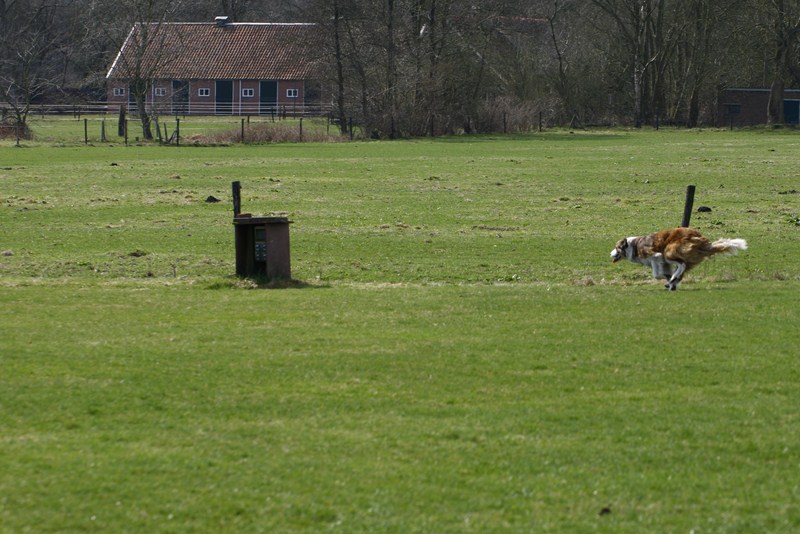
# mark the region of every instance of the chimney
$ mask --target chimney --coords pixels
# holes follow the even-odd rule
[[[215,18],[215,22],[217,27],[222,27],[229,23],[230,21],[230,17],[226,16],[218,16],[216,17]]]

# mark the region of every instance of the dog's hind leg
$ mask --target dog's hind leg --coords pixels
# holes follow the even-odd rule
[[[676,270],[669,279],[669,280],[665,287],[671,291],[677,290],[678,284],[682,281],[682,277],[686,269],[686,264],[683,262],[671,262],[669,263],[676,266]]]

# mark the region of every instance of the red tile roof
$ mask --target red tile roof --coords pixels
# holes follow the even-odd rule
[[[150,23],[145,25],[135,24],[108,73],[107,78],[126,79],[131,77],[138,55],[142,60],[141,73],[147,73],[145,77],[153,79],[242,79],[265,80],[302,80],[314,77],[313,45],[318,42],[316,25],[310,24],[228,23],[170,23],[160,24]]]

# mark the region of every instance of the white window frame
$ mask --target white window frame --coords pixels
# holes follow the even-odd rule
[[[286,90],[286,97],[289,98],[298,98],[299,96],[299,89],[295,88],[290,88]]]
[[[255,95],[255,90],[252,88],[243,88],[241,91],[241,96],[244,98],[253,98]]]
[[[113,96],[118,97],[124,97],[126,94],[126,89],[124,88],[119,88],[119,87],[113,89]]]
[[[204,87],[200,87],[202,88],[198,88],[198,97],[210,97],[211,93],[210,88]]]
[[[154,90],[154,95],[157,97],[163,97],[167,96],[167,89],[163,87],[156,87]]]

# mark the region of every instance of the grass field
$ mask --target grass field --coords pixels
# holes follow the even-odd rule
[[[0,309],[0,532],[320,532],[793,532],[800,529],[800,327],[800,135],[792,131],[618,131],[380,142],[168,147],[92,143],[48,133],[21,147],[0,143]],[[686,185],[697,185],[695,204],[713,211],[693,214],[692,225],[711,237],[745,237],[751,248],[739,256],[707,262],[690,273],[678,292],[667,292],[639,265],[610,263],[608,254],[617,239],[680,224]],[[230,182],[242,181],[244,211],[290,215],[294,285],[287,289],[263,289],[234,277]]]

